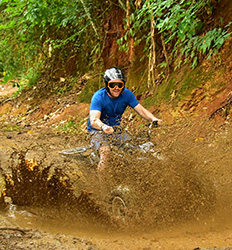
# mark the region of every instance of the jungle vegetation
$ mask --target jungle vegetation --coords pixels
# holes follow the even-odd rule
[[[209,58],[218,52],[227,39],[231,36],[230,29],[230,23],[225,24],[221,17],[219,22],[213,22],[212,17],[216,7],[220,0],[113,0],[10,0],[0,0],[1,17],[0,22],[0,69],[3,83],[16,78],[20,80],[16,83],[20,86],[22,80],[27,80],[27,85],[34,85],[44,70],[51,76],[62,69],[65,74],[73,77],[83,74],[97,65],[103,65],[103,52],[107,45],[106,33],[110,31],[110,27],[106,27],[113,10],[117,9],[121,11],[123,32],[117,39],[118,49],[128,53],[131,47],[135,48],[139,46],[143,46],[143,55],[141,59],[147,59],[147,87],[154,85],[157,77],[167,78],[172,71],[182,67],[186,64],[193,68],[197,66],[201,58]]]

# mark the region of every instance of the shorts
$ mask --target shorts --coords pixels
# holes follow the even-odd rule
[[[92,138],[91,139],[91,146],[96,150],[97,150],[102,146],[108,145],[109,146],[115,146],[119,147],[121,146],[127,141],[131,140],[131,137],[125,132],[117,132],[117,131],[112,134],[106,134],[102,131],[91,131],[90,134]]]

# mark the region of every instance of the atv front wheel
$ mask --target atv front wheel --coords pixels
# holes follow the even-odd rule
[[[113,197],[112,202],[112,213],[115,219],[119,220],[125,223],[126,219],[128,212],[126,204],[122,197],[118,196],[114,196],[116,197]]]

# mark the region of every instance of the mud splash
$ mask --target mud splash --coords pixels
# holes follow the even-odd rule
[[[208,247],[230,245],[229,230],[232,224],[231,217],[232,200],[231,187],[231,160],[232,132],[230,127],[226,127],[216,130],[211,127],[208,131],[195,130],[191,127],[182,127],[176,130],[164,127],[156,131],[151,137],[152,142],[161,150],[165,160],[160,160],[151,156],[145,159],[140,155],[123,155],[119,157],[112,156],[111,163],[105,174],[105,183],[104,187],[97,182],[95,169],[78,163],[74,159],[53,158],[58,156],[57,152],[67,144],[67,139],[61,140],[57,138],[60,144],[55,148],[55,154],[51,158],[48,165],[48,159],[32,160],[32,155],[39,158],[40,152],[37,147],[34,152],[18,150],[12,153],[10,168],[3,169],[2,165],[6,186],[2,200],[2,205],[6,205],[5,214],[13,221],[22,227],[36,228],[54,233],[63,233],[72,234],[94,239],[100,249],[119,249],[122,242],[126,249],[133,249],[133,243],[136,237],[141,240],[137,247],[149,247],[155,249],[160,246],[165,246],[165,249],[192,249],[202,246]],[[126,190],[123,197],[128,208],[126,226],[111,218],[109,200],[113,190],[118,190]],[[56,141],[53,136],[51,138],[47,137],[47,143]],[[212,239],[212,231],[214,236],[220,232],[225,234]],[[203,241],[199,235],[203,235],[208,240]],[[8,205],[3,203],[9,196]],[[182,235],[180,242],[176,239]],[[223,242],[218,239],[225,237]],[[145,240],[140,237],[144,237],[150,240]],[[50,150],[54,151],[54,146]],[[176,247],[181,245],[185,247]]]
[[[103,183],[99,183],[94,176],[89,174],[86,178],[88,183],[85,185],[85,189],[79,190],[80,195],[76,196],[77,190],[74,191],[73,183],[68,174],[61,168],[49,166],[43,166],[33,159],[26,159],[26,152],[18,152],[14,151],[11,157],[11,175],[4,173],[5,183],[4,200],[10,200],[12,204],[19,206],[38,207],[49,210],[53,209],[62,211],[69,218],[79,214],[86,218],[90,216],[102,224],[107,224],[109,228],[115,218],[110,218],[110,214],[112,197],[110,197],[115,190],[124,190],[119,194],[124,201],[127,211],[126,219],[121,226],[129,228],[136,228],[140,230],[144,227],[149,228],[157,228],[157,226],[171,225],[188,220],[198,220],[202,217],[213,212],[215,205],[215,191],[212,183],[205,177],[203,173],[196,170],[195,163],[190,162],[182,156],[176,154],[165,157],[165,160],[160,160],[150,155],[150,159],[137,155],[132,157],[126,154],[119,157],[113,154],[110,160],[111,164],[105,174]],[[91,196],[93,190],[97,190],[93,196]],[[74,180],[78,183],[80,176]]]
[[[11,158],[12,164],[10,168],[11,170],[11,175],[7,174],[4,174],[5,182],[5,188],[1,199],[7,202],[13,212],[15,206],[20,207],[24,206],[44,209],[51,211],[54,209],[57,213],[59,210],[59,218],[74,217],[74,215],[81,214],[81,218],[91,216],[92,219],[101,221],[103,220],[109,222],[108,215],[104,213],[93,199],[91,199],[91,193],[84,190],[80,190],[80,195],[77,196],[73,190],[73,187],[69,176],[60,168],[49,166],[44,167],[35,160],[33,159],[25,159],[26,152],[13,152]],[[65,214],[65,216],[61,216],[61,214]]]

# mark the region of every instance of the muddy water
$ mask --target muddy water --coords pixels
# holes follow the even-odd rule
[[[76,223],[68,221],[58,220],[54,221],[54,219],[35,218],[35,215],[29,214],[27,210],[22,210],[14,214],[15,218],[12,220],[18,225],[23,228],[34,228],[54,234],[61,233],[61,234],[77,236],[89,240],[97,245],[99,249],[142,249],[146,248],[151,249],[193,249],[197,247],[211,247],[215,246],[220,247],[231,246],[231,236],[230,223],[221,223],[209,221],[206,220],[193,223],[185,223],[181,225],[155,229],[150,230],[146,229],[142,230],[124,229],[113,230],[109,228],[102,228],[102,225],[93,226],[93,224],[87,224],[80,226],[78,220]]]
[[[231,130],[225,130],[208,138],[193,134],[181,137],[176,140],[170,140],[171,134],[167,137],[159,138],[159,143],[166,160],[149,159],[139,160],[135,156],[124,159],[112,156],[111,163],[105,174],[105,189],[100,185],[96,184],[96,179],[91,177],[92,169],[87,175],[83,174],[80,179],[82,187],[92,192],[91,199],[100,209],[93,213],[60,206],[42,207],[11,205],[6,213],[7,218],[13,223],[23,228],[34,228],[55,234],[59,233],[81,237],[94,242],[98,249],[180,249],[211,248],[215,246],[223,248],[232,246],[232,218],[231,214],[232,204],[232,179]],[[107,202],[109,191],[121,185],[125,186],[130,190],[127,202],[129,208],[127,226],[120,225],[110,220],[107,214],[109,206]],[[157,146],[157,136],[153,140]],[[87,184],[83,184],[85,180],[89,180]]]
[[[77,216],[68,219],[61,215],[61,218],[57,215],[61,213],[65,213],[65,211],[59,211],[54,214],[54,209],[51,211],[38,209],[18,207],[17,210],[14,206],[7,214],[9,220],[21,228],[31,228],[48,232],[54,235],[59,233],[67,235],[71,235],[88,240],[96,245],[98,249],[193,249],[199,247],[209,248],[215,246],[220,247],[231,246],[232,241],[231,236],[231,218],[229,214],[217,214],[217,216],[211,218],[207,217],[198,221],[186,222],[179,223],[175,225],[165,226],[166,225],[150,228],[146,228],[145,226],[137,228],[113,228],[109,225],[99,223],[94,224],[91,218],[85,218],[85,222],[82,218]]]

